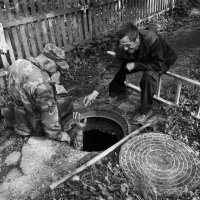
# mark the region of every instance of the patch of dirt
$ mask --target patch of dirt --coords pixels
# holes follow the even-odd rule
[[[95,200],[101,200],[105,199],[114,200],[132,200],[137,199],[135,189],[130,181],[124,177],[118,163],[118,157],[119,149],[108,156],[79,175],[74,181],[70,181],[53,191],[49,191],[36,200],[82,200],[86,199]],[[199,6],[194,8],[186,10],[187,7],[183,7],[174,11],[174,17],[165,16],[164,20],[154,20],[148,24],[148,27],[154,29],[164,36],[169,43],[176,51],[178,55],[178,60],[171,70],[173,72],[192,79],[200,80],[200,23]],[[75,50],[68,53],[68,63],[72,69],[67,73],[63,74],[62,82],[66,89],[74,88],[69,93],[75,100],[92,92],[97,81],[99,74],[110,61],[110,57],[104,53],[108,50],[114,50],[117,44],[116,39],[110,35],[103,40],[94,41],[88,45],[79,47]],[[185,85],[181,94],[181,104],[180,108],[166,106],[156,102],[155,105],[155,112],[164,114],[167,118],[167,122],[163,125],[153,127],[150,131],[168,133],[172,138],[180,140],[190,146],[198,155],[200,148],[200,141],[199,137],[200,131],[200,127],[199,120],[194,119],[190,114],[198,106],[200,98],[199,97],[200,91],[195,87]],[[174,94],[176,90],[176,81],[165,77],[164,81],[162,95],[170,100],[174,98]],[[180,197],[166,198],[169,200],[192,200],[199,199],[200,193],[200,187],[192,191],[188,191]],[[139,194],[147,199],[155,199],[155,193],[144,188],[140,188]],[[106,90],[103,94],[106,95]]]

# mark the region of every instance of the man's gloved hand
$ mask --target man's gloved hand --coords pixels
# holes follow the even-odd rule
[[[76,125],[78,129],[79,130],[83,130],[86,125],[87,121],[87,117],[86,119],[85,117],[83,122],[81,122],[80,113],[78,112],[73,112],[73,118],[74,122]]]
[[[95,100],[97,97],[99,93],[98,91],[94,90],[91,94],[85,97],[83,101],[84,106],[90,106],[93,101],[95,101]]]
[[[80,113],[76,112],[73,113],[73,118],[75,126],[72,129],[74,130],[71,130],[71,134],[72,138],[71,145],[72,146],[78,150],[82,150],[83,146],[83,132],[87,122],[87,118],[85,118],[83,122],[81,122]]]
[[[130,62],[126,64],[126,68],[130,73],[134,68],[135,70],[135,63],[134,62]]]

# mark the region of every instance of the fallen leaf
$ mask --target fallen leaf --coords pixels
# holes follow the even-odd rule
[[[76,175],[77,176],[73,176],[71,180],[74,181],[80,181],[80,177]]]

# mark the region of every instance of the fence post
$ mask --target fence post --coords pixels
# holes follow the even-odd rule
[[[14,41],[15,47],[17,50],[17,54],[18,58],[23,58],[23,56],[20,42],[18,36],[17,29],[16,27],[12,27],[11,30]],[[4,0],[4,4],[6,9],[6,13],[8,18],[9,21],[10,19],[10,21],[14,19],[13,15],[12,14],[9,1],[5,0]]]
[[[89,33],[89,39],[91,40],[93,37],[93,32],[92,19],[93,7],[90,7],[90,0],[86,0],[86,2],[88,6],[88,10],[87,15],[89,26],[89,30],[88,35]]]

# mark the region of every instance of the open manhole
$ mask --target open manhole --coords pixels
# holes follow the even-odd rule
[[[127,177],[132,180],[134,184],[141,188],[151,188],[156,190],[157,194],[168,197],[173,196],[178,196],[199,186],[200,182],[200,164],[199,159],[195,153],[191,148],[180,142],[173,139],[168,135],[160,133],[147,133],[140,135],[136,136],[125,143],[122,147],[120,151],[120,156],[119,160],[121,168]]]
[[[121,139],[126,135],[128,134],[128,129],[129,127],[127,121],[120,115],[114,112],[110,111],[89,111],[81,114],[81,120],[82,120],[87,117],[87,123],[83,133],[84,133],[83,146],[83,151],[90,151],[88,152],[97,151],[102,151],[108,148],[117,142]],[[72,124],[73,124],[73,118],[69,118],[65,120],[64,125],[65,130],[69,130]]]

